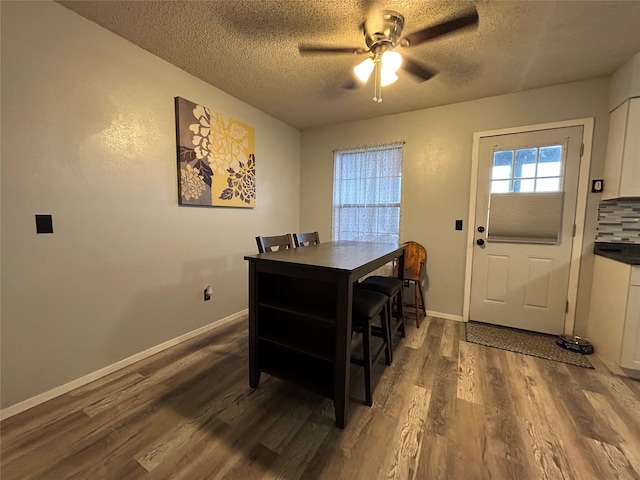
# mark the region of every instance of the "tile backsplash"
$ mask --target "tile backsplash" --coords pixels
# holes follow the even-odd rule
[[[598,222],[596,238],[596,242],[614,242],[623,243],[640,244],[640,199],[617,199],[603,201],[599,204],[598,215]]]

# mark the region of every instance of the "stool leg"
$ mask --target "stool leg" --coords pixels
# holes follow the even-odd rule
[[[393,304],[392,306],[393,299],[389,297],[389,300],[385,306],[385,310],[387,319],[387,327],[389,334],[389,340],[392,337],[393,327],[392,323],[393,319]],[[391,366],[392,358],[392,344],[390,341],[387,343],[385,357],[387,361],[386,364]],[[383,336],[385,336],[384,329],[383,330]]]
[[[383,340],[385,343],[385,357],[386,365],[391,365],[392,361],[391,329],[390,321],[390,317],[388,314],[388,312],[391,308],[390,304],[391,300],[390,298],[385,306],[380,312],[381,323]]]
[[[371,375],[372,369],[370,340],[371,340],[371,324],[368,320],[363,330],[363,362],[365,379],[365,404],[372,407]]]
[[[426,310],[424,300],[424,296],[422,288],[420,283],[418,282],[416,282],[417,287],[419,291],[419,294],[421,302],[421,306],[425,317],[426,317]]]
[[[418,288],[419,290],[418,282],[414,282],[414,296],[415,316],[416,326],[418,329],[420,325],[419,320],[419,315],[418,294]]]
[[[403,288],[401,288],[399,292],[396,296],[396,301],[398,305],[399,321],[401,322],[400,327],[401,336],[404,338],[406,337],[404,318],[404,308]]]

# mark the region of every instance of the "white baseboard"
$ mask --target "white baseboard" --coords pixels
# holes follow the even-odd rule
[[[23,401],[0,410],[0,421],[15,415],[75,389],[137,362],[202,334],[248,315],[248,308],[170,340],[139,353],[65,384],[54,388],[46,392],[42,393]]]
[[[426,315],[430,317],[434,317],[449,320],[460,322],[464,322],[463,315],[457,315],[446,313],[438,312],[430,310],[426,310]],[[409,320],[413,314],[414,316],[414,309],[410,307],[408,311],[405,303],[405,321]],[[422,309],[419,310],[422,311]]]
[[[463,318],[462,315],[456,315],[428,310],[426,312],[427,316],[439,318],[449,320],[461,322],[463,322]]]

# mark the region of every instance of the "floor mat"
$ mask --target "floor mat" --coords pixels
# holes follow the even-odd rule
[[[521,330],[471,321],[466,324],[466,338],[467,342],[503,349],[518,353],[566,363],[587,368],[594,368],[585,355],[566,350],[556,344],[557,336]]]

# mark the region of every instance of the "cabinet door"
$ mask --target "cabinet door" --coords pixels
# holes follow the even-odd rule
[[[597,356],[608,365],[617,366],[621,357],[621,347],[623,336],[631,272],[631,266],[614,260],[599,256],[595,256],[592,288],[587,337],[593,345]]]
[[[632,267],[631,284],[629,291],[624,331],[623,336],[620,364],[622,367],[640,371],[640,267]]]
[[[609,119],[609,127],[605,162],[604,177],[604,183],[603,187],[602,200],[610,199],[619,197],[620,193],[620,186],[626,127],[629,102],[627,101],[611,112]]]
[[[620,197],[633,197],[640,196],[640,98],[634,98],[629,101],[623,154],[622,157],[622,168],[620,182]]]

